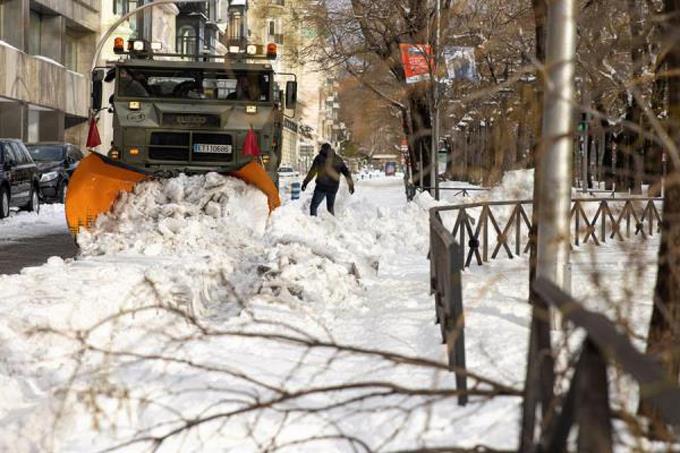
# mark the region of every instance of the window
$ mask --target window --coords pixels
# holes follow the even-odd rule
[[[136,9],[137,8],[138,0],[113,0],[113,13],[117,15],[122,16]],[[136,30],[136,16],[132,16],[128,21],[130,27],[133,32],[137,31]]]
[[[124,15],[137,8],[137,0],[113,0],[113,13],[120,16]]]
[[[119,97],[136,98],[146,97],[161,98],[219,100],[230,100],[254,102],[268,102],[270,98],[271,78],[270,73],[251,71],[220,71],[197,69],[161,69],[121,68],[117,74],[118,80],[117,88]]]
[[[34,146],[28,145],[29,151],[32,157],[35,162],[49,162],[60,161],[64,159],[64,149],[60,146],[32,145]]]
[[[176,48],[178,53],[185,54],[196,54],[196,33],[194,27],[189,25],[185,25],[180,27],[177,33]]]
[[[269,35],[270,37],[274,36],[276,32],[275,29],[275,22],[273,21],[269,21]]]
[[[208,0],[208,15],[207,15],[209,20],[215,22],[217,19],[217,9],[216,0]]]
[[[17,159],[14,151],[10,145],[10,143],[6,143],[2,146],[4,146],[5,154],[5,162],[11,163],[12,162],[17,163]]]
[[[229,40],[234,41],[242,39],[243,36],[242,31],[242,15],[237,11],[231,14],[229,20],[228,30],[229,34]]]
[[[29,31],[29,53],[35,55],[39,55],[41,52],[41,36],[42,16],[35,11],[31,10],[30,12]]]
[[[73,71],[78,71],[78,39],[74,36],[67,32],[65,38],[65,58],[64,65],[69,69]]]
[[[12,148],[14,153],[15,159],[18,165],[22,165],[31,163],[32,159],[28,153],[28,152],[24,150],[20,144],[15,142],[11,142],[10,144]]]

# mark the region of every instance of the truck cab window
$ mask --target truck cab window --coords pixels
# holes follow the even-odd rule
[[[118,96],[122,98],[137,98],[141,97],[218,100],[229,100],[255,102],[270,102],[271,77],[269,73],[252,71],[211,71],[196,69],[187,70],[175,69],[121,68],[119,72],[118,89]]]

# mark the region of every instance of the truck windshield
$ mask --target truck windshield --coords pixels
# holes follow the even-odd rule
[[[268,102],[270,98],[270,90],[271,78],[269,73],[250,71],[221,71],[198,69],[179,69],[131,68],[123,67],[118,71],[118,97],[133,98],[147,97],[153,98],[194,99],[219,100],[231,100],[255,102]]]

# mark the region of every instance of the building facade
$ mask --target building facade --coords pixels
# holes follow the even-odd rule
[[[89,70],[99,30],[100,0],[3,0],[0,5],[0,136],[18,138],[26,142],[47,141],[69,141],[82,146],[86,138],[89,103]]]
[[[303,21],[297,20],[293,12],[303,10],[310,0],[231,0],[231,5],[242,5],[247,12],[248,41],[253,44],[266,45],[273,42],[277,45],[278,57],[274,65],[275,71],[281,75],[279,82],[282,87],[290,77],[283,74],[294,74],[298,84],[298,104],[296,110],[285,112],[289,116],[284,123],[282,154],[282,164],[303,170],[308,167],[321,143],[328,142],[338,149],[341,125],[338,120],[337,110],[340,106],[337,97],[337,85],[333,73],[299,57],[300,50],[309,47],[316,35],[316,31],[309,29]]]

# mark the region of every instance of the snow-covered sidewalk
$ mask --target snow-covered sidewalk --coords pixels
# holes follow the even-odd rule
[[[63,205],[59,204],[46,204],[40,206],[40,214],[12,210],[10,217],[4,219],[0,219],[0,248],[4,243],[15,240],[52,234],[68,233],[68,229],[64,213]]]
[[[93,232],[80,235],[82,256],[66,262],[57,258],[15,276],[0,276],[0,383],[6,391],[0,397],[0,450],[96,451],[121,444],[126,451],[141,451],[158,444],[162,451],[259,451],[278,448],[291,451],[393,450],[443,446],[515,448],[518,434],[519,398],[475,396],[466,408],[456,407],[453,377],[445,369],[445,351],[433,320],[433,304],[429,291],[427,196],[407,205],[400,177],[361,180],[353,197],[342,187],[334,218],[324,213],[315,219],[306,215],[311,190],[268,217],[264,195],[238,181],[215,175],[141,184],[133,196],[126,197],[109,218],[101,218]],[[522,385],[528,335],[527,279],[526,260],[498,261],[464,273],[468,367],[472,372],[518,390]],[[602,291],[591,278],[594,260],[616,280],[631,274],[624,249],[609,245],[597,251],[586,247],[575,252],[574,285],[577,297]],[[611,301],[637,300],[636,320],[648,316],[654,248],[641,249],[647,258],[626,291],[611,292]],[[480,394],[494,390],[482,384]]]

